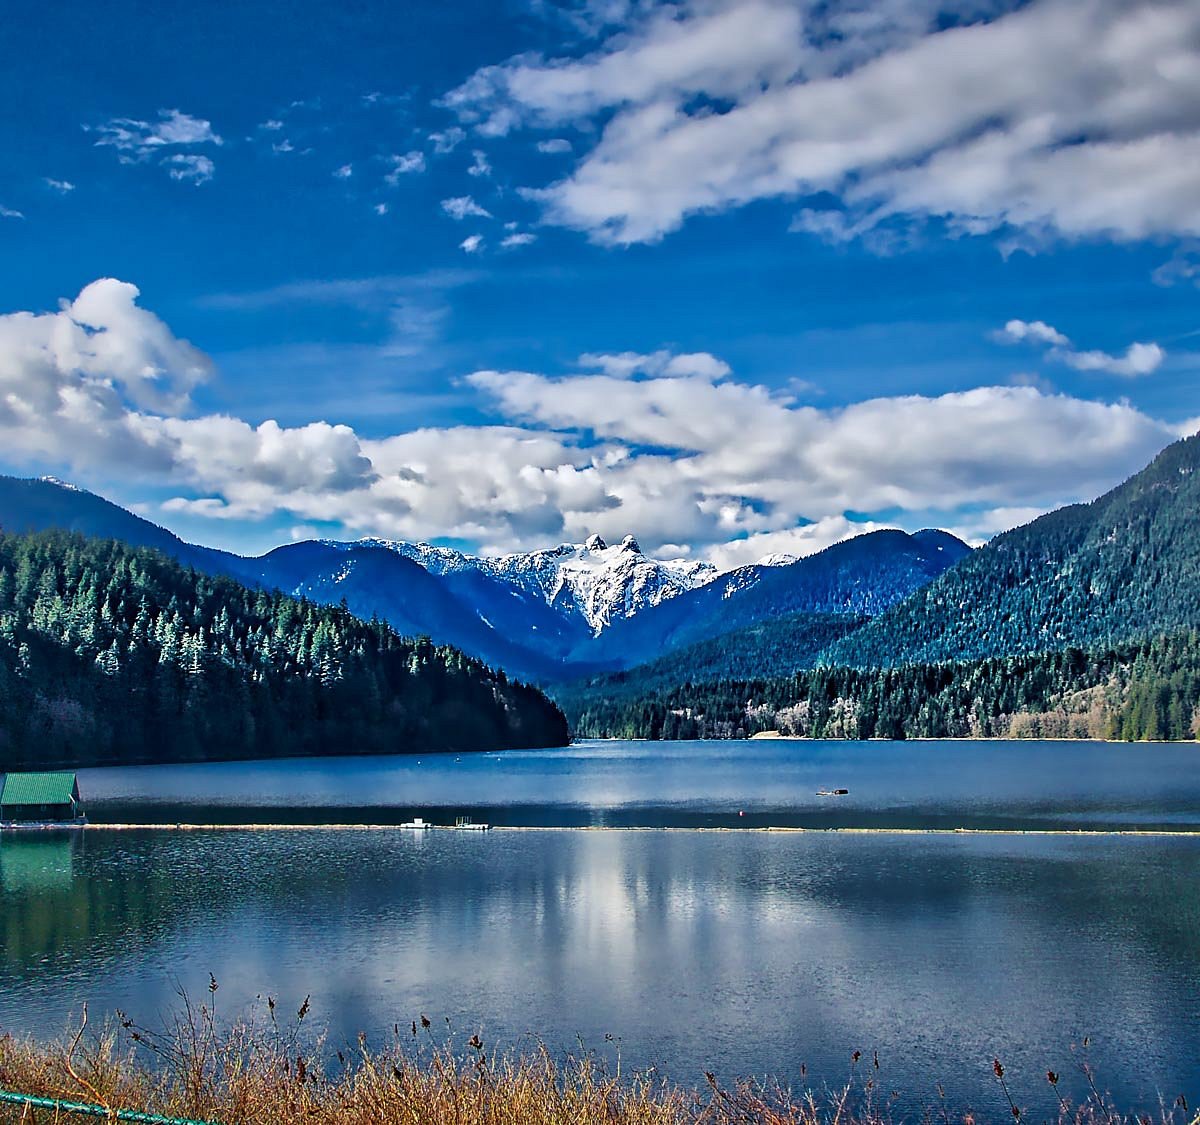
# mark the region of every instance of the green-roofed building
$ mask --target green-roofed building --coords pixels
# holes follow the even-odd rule
[[[0,823],[79,823],[83,819],[76,773],[60,771],[32,773],[7,773],[0,795]]]

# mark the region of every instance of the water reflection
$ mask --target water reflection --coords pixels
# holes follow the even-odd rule
[[[556,1049],[618,1037],[626,1066],[654,1065],[691,1082],[706,1069],[799,1077],[800,1064],[831,1084],[845,1077],[851,1049],[880,1050],[886,1083],[924,1099],[942,1079],[961,1101],[992,1109],[991,1058],[999,1053],[1023,1096],[1039,1107],[1046,1068],[1072,1073],[1069,1045],[1090,1034],[1101,1080],[1146,1107],[1157,1094],[1200,1093],[1200,1063],[1182,1048],[1200,1028],[1200,841],[1010,837],[843,837],[610,833],[411,834],[400,832],[89,832],[68,887],[4,880],[0,1025],[56,1032],[71,1007],[122,1008],[147,1016],[172,1007],[177,981],[202,992],[209,970],[218,975],[225,1010],[268,991],[293,1010],[307,994],[337,1043],[363,1030],[374,1038],[424,1012],[508,1045],[537,1034]]]
[[[76,831],[40,831],[38,832],[10,832],[0,836],[0,884],[6,892],[30,891],[46,893],[70,891],[74,872],[74,858],[81,844],[83,834]]]

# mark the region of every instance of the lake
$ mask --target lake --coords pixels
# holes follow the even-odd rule
[[[334,1047],[363,1031],[376,1043],[421,1014],[503,1047],[543,1039],[554,1051],[591,1047],[627,1068],[654,1066],[683,1083],[754,1074],[835,1086],[849,1075],[851,1051],[879,1052],[881,1084],[914,1111],[945,1085],[952,1104],[995,1117],[1007,1112],[990,1070],[993,1056],[1003,1059],[1019,1101],[1043,1117],[1055,1112],[1044,1071],[1054,1068],[1078,1091],[1083,1057],[1127,1108],[1154,1109],[1159,1095],[1200,1100],[1200,835],[1200,761],[1197,746],[1048,743],[593,743],[536,753],[222,764],[81,771],[81,785],[92,820],[154,822],[392,823],[415,814],[444,823],[463,813],[504,826],[596,826],[596,831],[411,832],[327,829],[129,829],[0,837],[0,1028],[53,1034],[86,999],[93,1013],[122,1008],[149,1025],[177,1007],[177,986],[206,997],[209,971],[218,977],[220,1010],[232,1014],[268,994],[293,1013],[307,994]],[[1168,830],[1176,835],[687,832],[661,829],[768,825],[817,827]],[[845,798],[816,798],[816,789],[845,787]]]

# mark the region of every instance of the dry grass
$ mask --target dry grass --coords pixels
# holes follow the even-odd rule
[[[361,1040],[354,1052],[329,1051],[306,1031],[307,1003],[283,1027],[270,1000],[251,1016],[224,1027],[214,1016],[216,982],[212,981],[210,1002],[196,1007],[183,995],[181,1013],[171,1025],[152,1032],[121,1016],[97,1032],[84,1026],[54,1045],[0,1034],[0,1089],[237,1125],[741,1125],[891,1125],[893,1102],[877,1096],[875,1082],[868,1076],[821,1096],[808,1091],[797,1097],[781,1087],[748,1081],[724,1089],[711,1074],[700,1090],[690,1090],[647,1075],[621,1076],[587,1053],[558,1061],[543,1047],[518,1055],[492,1053],[475,1035],[462,1046],[449,1037],[437,1042],[428,1019],[395,1029],[391,1045],[372,1051]],[[1122,1114],[1099,1092],[1086,1069],[1091,1092],[1081,1105],[1058,1100],[1058,1125],[1200,1125],[1200,1117],[1182,1102],[1158,1108],[1152,1116]],[[0,1123],[69,1121],[51,1111],[0,1106]],[[925,1125],[976,1125],[976,1117],[948,1112],[944,1100],[917,1118]],[[1003,1068],[996,1062],[996,1079],[1008,1098]],[[1020,1123],[1023,1111],[1009,1100],[1010,1114]],[[1057,1075],[1047,1075],[1057,1097]]]

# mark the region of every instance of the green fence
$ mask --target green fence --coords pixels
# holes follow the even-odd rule
[[[56,1114],[68,1114],[85,1117],[94,1117],[112,1121],[141,1123],[141,1125],[221,1125],[216,1122],[174,1117],[132,1110],[110,1109],[100,1105],[24,1094],[0,1090],[0,1105],[8,1104],[36,1109],[54,1110]]]

